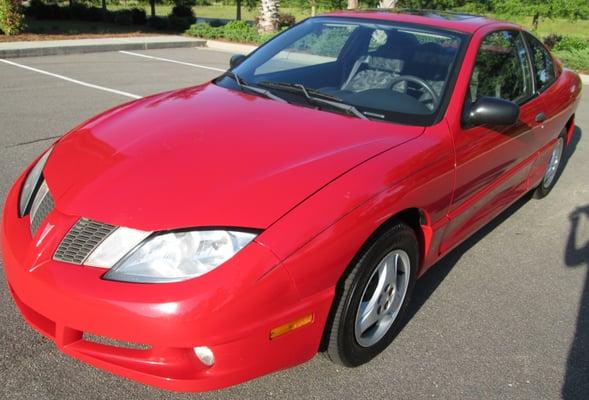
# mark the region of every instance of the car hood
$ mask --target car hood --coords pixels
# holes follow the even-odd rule
[[[44,173],[58,210],[67,214],[85,217],[112,224],[150,230],[205,226],[265,228],[323,186],[375,155],[419,136],[424,130],[420,127],[411,127],[364,120],[283,103],[219,87],[213,84],[199,86],[154,96],[120,106],[94,118],[73,130],[58,142],[46,166]]]

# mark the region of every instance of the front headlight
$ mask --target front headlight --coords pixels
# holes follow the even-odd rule
[[[155,283],[173,282],[182,281],[204,275],[227,261],[256,237],[255,233],[239,231],[217,230],[203,230],[183,231],[153,234],[149,237],[147,232],[138,231],[126,228],[119,228],[95,250],[84,264],[107,267],[112,267],[104,277],[105,279],[130,282]]]
[[[29,210],[31,205],[31,201],[37,189],[40,185],[40,179],[47,160],[52,150],[50,147],[29,172],[25,180],[20,193],[19,204],[19,217],[24,217]]]

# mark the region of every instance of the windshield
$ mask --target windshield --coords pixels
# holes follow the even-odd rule
[[[428,125],[434,122],[445,103],[458,58],[462,51],[464,35],[458,33],[416,25],[405,24],[376,20],[327,17],[317,17],[308,19],[281,34],[257,50],[227,75],[216,81],[220,86],[240,90],[240,84],[234,79],[235,75],[250,86],[262,87],[289,102],[315,107],[330,112],[342,112],[366,118],[417,125]],[[333,107],[335,103],[347,105],[348,109]]]

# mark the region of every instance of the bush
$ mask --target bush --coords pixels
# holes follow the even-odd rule
[[[243,21],[233,21],[221,27],[213,27],[207,23],[197,23],[190,26],[190,27],[185,33],[189,35],[205,39],[225,39],[237,42],[261,44],[275,35],[271,33],[260,35],[255,28]]]
[[[557,43],[559,43],[562,39],[562,35],[560,35],[552,33],[544,38],[543,42],[545,46],[549,48],[549,49],[553,49]]]
[[[293,14],[286,13],[280,12],[282,13],[279,13],[278,21],[278,25],[279,29],[281,29],[285,27],[289,27],[295,24],[296,23],[296,19]]]
[[[131,10],[128,10],[125,9],[116,11],[112,12],[109,12],[110,16],[112,17],[112,21],[117,24],[124,25],[132,25],[133,23],[133,14]]]
[[[104,12],[101,7],[90,6],[80,3],[75,3],[70,6],[63,6],[61,7],[57,4],[45,4],[39,0],[32,0],[27,10],[26,15],[34,17],[40,20],[56,20],[69,19],[92,22],[105,21],[123,25],[144,25],[147,21],[145,9],[135,8]],[[167,28],[167,22],[164,23]]]
[[[63,19],[63,14],[59,5],[55,4],[45,4],[39,1],[40,2],[36,2],[34,10],[35,14],[34,15],[37,19],[41,20],[54,19],[54,20]]]
[[[131,10],[132,18],[132,23],[135,25],[145,25],[147,20],[145,9],[136,8],[132,8]]]
[[[568,36],[564,36],[555,44],[554,49],[557,51],[581,51],[589,48],[589,42],[583,39],[575,37]]]
[[[208,22],[211,27],[220,27],[226,25],[227,22],[223,21],[219,19],[214,19]]]
[[[194,18],[195,16],[191,6],[183,5],[175,5],[172,9],[171,15],[178,17],[186,18],[189,17]]]
[[[20,33],[24,28],[24,14],[19,0],[0,0],[0,30],[6,35],[14,35]]]
[[[223,29],[223,37],[231,41],[246,42],[256,43],[259,42],[260,38],[259,34],[255,28],[244,21],[231,21],[223,27],[218,29]]]
[[[149,17],[147,20],[148,26],[156,30],[167,30],[168,28],[168,19],[164,17],[155,16],[153,17]]]
[[[589,73],[589,48],[577,51],[554,51],[554,55],[564,63],[565,67],[573,69],[578,71],[582,73]]]
[[[171,14],[168,17],[168,29],[175,31],[182,32],[186,31],[191,25],[194,21],[194,17],[181,17]]]
[[[83,11],[82,15],[81,20],[93,22],[97,22],[102,20],[104,17],[104,13],[102,9],[98,7],[85,7],[85,11]]]
[[[223,37],[223,27],[213,27],[206,23],[197,23],[192,25],[185,33],[189,35],[205,39],[217,39]]]

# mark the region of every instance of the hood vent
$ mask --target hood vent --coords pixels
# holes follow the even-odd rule
[[[36,193],[30,212],[30,227],[31,235],[34,236],[42,223],[47,217],[49,214],[55,207],[54,201],[48,188],[46,181],[43,181]]]

